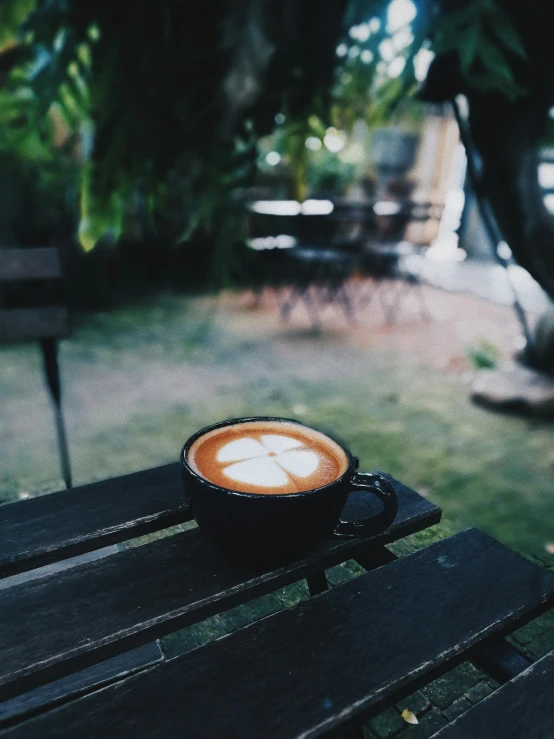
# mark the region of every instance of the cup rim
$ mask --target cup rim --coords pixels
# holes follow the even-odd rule
[[[180,458],[181,467],[201,483],[215,490],[235,496],[256,499],[268,499],[299,498],[317,492],[326,490],[332,486],[351,477],[357,466],[357,458],[345,447],[343,443],[327,432],[297,420],[283,417],[263,416],[251,416],[228,419],[205,427],[194,433],[185,443],[182,448]],[[343,474],[325,485],[294,493],[250,493],[226,488],[210,481],[195,471],[189,464],[187,458],[188,451],[194,442],[203,435],[213,430],[227,426],[253,421],[267,421],[293,423],[318,432],[330,439],[342,449],[347,458],[347,468]]]

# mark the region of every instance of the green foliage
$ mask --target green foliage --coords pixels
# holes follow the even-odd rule
[[[81,190],[79,236],[80,242],[85,252],[91,251],[101,239],[108,239],[113,242],[117,241],[122,232],[124,211],[121,192],[116,189],[112,191],[102,186],[95,185],[95,180],[98,176],[99,170],[95,162],[89,162],[84,169]]]
[[[239,202],[256,169],[258,139],[272,132],[275,114],[281,111],[287,119],[278,144],[293,172],[294,195],[302,199],[308,191],[310,157],[304,145],[308,135],[322,140],[329,124],[348,133],[360,118],[372,127],[387,121],[417,123],[421,110],[409,97],[418,85],[413,64],[420,49],[428,46],[436,53],[456,52],[467,83],[512,97],[522,93],[511,67],[512,60],[525,64],[525,48],[499,0],[471,0],[446,13],[441,0],[420,0],[417,15],[401,29],[387,28],[388,0],[337,0],[316,13],[311,3],[297,3],[291,16],[286,0],[212,0],[209,14],[201,4],[169,0],[159,3],[137,0],[114,4],[83,0],[0,0],[0,59],[10,71],[7,77],[0,65],[0,150],[33,164],[38,176],[46,161],[68,189],[80,188],[80,241],[87,251],[103,238],[117,239],[133,219],[173,241],[186,239],[199,230],[216,235],[221,255],[240,234]],[[352,172],[352,164],[315,151],[327,179],[338,182]],[[371,25],[371,32],[353,37],[355,24]],[[336,54],[340,44],[347,50],[342,56]],[[385,61],[382,46],[390,45]]]
[[[478,345],[467,350],[467,355],[473,365],[477,369],[491,369],[496,367],[500,358],[500,353],[497,347],[489,341],[482,339]]]
[[[511,99],[523,94],[524,90],[515,80],[511,64],[511,57],[526,61],[527,54],[512,22],[497,0],[470,0],[461,5],[458,9],[446,15],[436,27],[433,34],[433,48],[437,54],[453,51],[457,53],[462,74],[470,86],[486,91],[497,91]]]
[[[29,15],[35,8],[36,4],[36,0],[3,0],[0,4],[0,49],[5,50],[18,42],[19,32],[21,26],[25,21]]]
[[[423,42],[425,35],[422,29],[426,28],[425,17],[422,8],[415,19],[392,31],[388,25],[385,12],[389,3],[358,3],[357,22],[344,35],[341,46],[346,50],[342,55],[337,66],[333,91],[334,114],[346,130],[350,130],[354,121],[360,118],[364,119],[370,127],[393,123],[406,122],[412,115],[417,120],[422,109],[420,103],[408,97],[417,89],[413,61]],[[371,8],[374,13],[364,16]]]

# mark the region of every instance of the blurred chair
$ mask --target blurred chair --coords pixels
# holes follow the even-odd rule
[[[411,294],[418,295],[421,317],[425,320],[430,320],[430,315],[424,302],[421,287],[421,270],[407,264],[407,257],[420,253],[426,248],[422,245],[412,244],[403,240],[405,231],[411,223],[424,222],[435,219],[439,221],[442,213],[442,205],[429,202],[413,201],[408,200],[384,200],[375,202],[372,206],[376,227],[368,236],[362,250],[361,264],[363,272],[373,278],[373,283],[360,298],[361,306],[367,306],[374,297],[378,297],[387,320],[394,321],[403,300]]]
[[[358,268],[358,260],[355,256],[335,249],[300,247],[295,247],[286,253],[292,268],[293,282],[281,303],[281,318],[287,320],[295,306],[303,301],[311,318],[313,328],[319,328],[321,310],[329,306],[339,305],[349,322],[355,319],[355,301],[348,288],[348,280]]]
[[[391,186],[389,195],[380,200],[366,199],[359,201],[337,200],[309,200],[302,204],[292,201],[260,201],[250,206],[250,247],[258,251],[256,258],[258,281],[252,286],[256,303],[260,300],[265,287],[277,287],[281,298],[281,317],[286,321],[297,305],[304,304],[314,327],[319,326],[321,309],[334,305],[343,311],[348,320],[354,320],[356,309],[366,307],[376,295],[388,321],[394,321],[404,299],[412,292],[419,297],[421,315],[427,321],[430,317],[422,298],[420,273],[403,262],[407,247],[403,237],[409,224],[441,218],[442,207],[430,202],[412,201],[400,185],[395,189]],[[373,278],[371,285],[354,288],[349,277],[360,272]],[[420,251],[421,247],[411,245],[409,251]]]
[[[331,248],[335,224],[333,202],[327,199],[308,199],[302,203],[292,200],[253,201],[249,206],[248,241],[251,253],[248,260],[249,286],[253,291],[255,303],[259,301],[266,288],[276,288],[280,302],[281,319],[287,320],[297,304],[305,304],[314,327],[318,327],[320,323],[320,311],[329,306],[338,305],[350,321],[354,316],[354,302],[351,298],[346,282],[356,266],[354,258],[343,250]]]
[[[277,236],[260,237],[247,239],[240,253],[238,262],[240,267],[233,276],[235,284],[250,291],[253,296],[253,308],[261,303],[264,293],[269,290],[279,292],[285,285],[289,285],[291,281],[291,266],[286,254],[297,245],[297,239],[289,235],[282,234]]]
[[[69,334],[68,309],[62,305],[61,267],[58,249],[53,247],[10,249],[0,248],[0,343],[9,343],[19,341],[38,341],[42,355],[46,382],[53,404],[62,475],[67,487],[72,488],[71,473],[67,439],[61,404],[61,387],[58,360],[58,339]]]

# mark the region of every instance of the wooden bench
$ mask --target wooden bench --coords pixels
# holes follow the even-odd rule
[[[498,679],[508,679],[529,664],[502,638],[554,604],[554,576],[472,529],[397,561],[386,545],[439,521],[440,509],[391,477],[399,499],[398,518],[386,533],[364,540],[326,540],[303,559],[276,570],[243,570],[229,565],[195,527],[161,539],[48,574],[42,568],[68,562],[68,555],[103,554],[105,545],[123,542],[134,536],[191,519],[182,502],[179,468],[175,464],[0,508],[0,634],[0,738],[127,736],[316,736],[346,731],[353,737],[362,722],[463,661],[470,660]],[[295,582],[306,577],[312,598],[175,659],[161,661],[152,640]],[[369,573],[328,591],[325,570],[350,558],[360,562]],[[343,517],[348,519],[371,515],[379,504],[369,496],[353,494]]]
[[[61,386],[58,361],[58,351],[57,340],[68,335],[69,331],[68,310],[62,305],[56,304],[56,297],[48,296],[49,305],[36,305],[21,307],[21,299],[11,297],[9,292],[16,292],[15,286],[25,282],[42,283],[42,287],[46,287],[46,283],[60,283],[62,275],[58,248],[52,247],[17,249],[0,248],[0,344],[21,341],[38,341],[42,353],[46,380],[53,404],[63,480],[69,489],[72,485],[69,454],[61,403]]]
[[[4,656],[0,689],[0,726],[14,721],[17,716],[35,712],[117,678],[119,674],[160,657],[158,653],[125,650],[205,616],[307,576],[311,593],[319,592],[328,587],[323,569],[356,555],[368,568],[394,558],[383,545],[433,524],[441,518],[439,508],[394,480],[400,504],[396,522],[387,534],[371,541],[330,540],[309,558],[278,572],[255,574],[210,568],[210,562],[220,561],[215,552],[204,542],[196,529],[143,546],[47,575],[44,568],[75,563],[67,558],[92,552],[104,553],[104,546],[123,542],[135,536],[190,520],[190,511],[184,506],[178,463],[0,507],[0,578],[0,586],[16,581],[17,585],[0,590],[0,650]],[[86,574],[105,584],[114,564],[127,581],[127,588],[107,591],[95,598],[100,609],[94,615],[87,601],[85,610],[78,610],[72,589]],[[374,500],[354,494],[345,515],[354,518],[373,513]],[[123,613],[130,631],[120,643],[116,611],[111,612],[113,631],[110,637],[110,621],[101,615],[103,601]],[[71,634],[64,654],[57,654],[57,646],[47,638],[51,630]],[[132,568],[140,570],[140,591],[133,594]],[[50,588],[61,588],[74,606],[63,604]],[[165,570],[172,589],[166,590],[158,576]],[[25,646],[30,638],[42,653],[31,654]],[[54,608],[56,626],[50,621],[45,609]],[[163,599],[153,601],[156,580]],[[84,642],[75,653],[73,636]],[[23,610],[27,615],[23,624],[18,616]],[[184,577],[189,578],[186,593],[183,588]],[[154,604],[155,613],[142,611]],[[171,599],[176,588],[179,601]],[[22,577],[32,578],[25,582],[16,580]],[[87,592],[92,593],[92,579]]]
[[[261,737],[319,736],[355,728],[368,718],[468,658],[482,644],[511,631],[554,604],[554,577],[476,530],[469,530],[380,568],[295,607],[269,617],[203,647],[15,726],[2,734],[4,739],[45,739],[56,736],[151,737]]]

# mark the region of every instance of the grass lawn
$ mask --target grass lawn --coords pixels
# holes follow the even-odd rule
[[[416,306],[407,307],[394,326],[387,326],[376,308],[361,316],[358,325],[347,327],[341,314],[330,312],[320,332],[312,332],[300,308],[286,327],[280,323],[270,298],[257,310],[248,309],[245,296],[226,294],[219,298],[165,295],[109,313],[77,317],[71,339],[61,343],[60,359],[74,478],[78,484],[176,460],[183,441],[200,427],[230,417],[267,414],[295,418],[339,435],[360,458],[362,470],[386,470],[440,504],[454,529],[475,524],[518,551],[545,553],[545,546],[554,540],[554,424],[488,412],[469,402],[466,381],[471,368],[466,358],[468,348],[486,338],[508,357],[518,332],[510,309],[473,298],[426,288],[426,297],[435,320],[428,324],[421,321]],[[33,345],[4,347],[0,352],[0,503],[60,488],[51,412],[43,384],[39,353]]]

